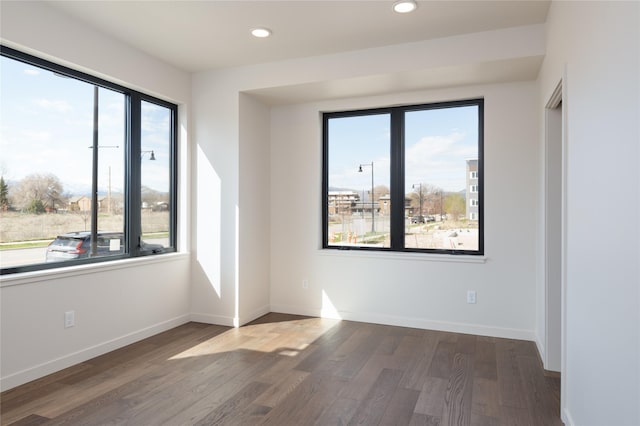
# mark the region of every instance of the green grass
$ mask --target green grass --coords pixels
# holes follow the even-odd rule
[[[144,233],[142,236],[142,238],[168,238],[169,236],[169,232],[156,232],[154,233]]]
[[[364,243],[382,243],[385,241],[386,237],[385,235],[380,235],[378,236],[372,237],[368,237],[363,240]]]
[[[46,247],[52,240],[50,241],[44,241],[26,242],[8,243],[4,243],[0,244],[0,251],[5,250],[9,250],[27,248],[33,248]]]
[[[8,243],[0,243],[0,251],[5,250],[10,250],[28,248],[36,248],[45,247],[49,245],[52,240],[47,240],[45,241],[34,241],[32,242],[28,241],[24,242]],[[157,233],[148,233],[143,235],[143,238],[167,238],[170,234],[167,232],[159,232]]]
[[[0,212],[0,243],[15,244],[31,243],[52,240],[58,235],[70,232],[89,230],[90,222],[84,220],[80,215],[73,213],[56,213],[39,215],[16,212]],[[144,212],[142,221],[145,231],[145,237],[162,238],[167,236],[167,230],[170,218],[168,212]],[[99,229],[109,231],[124,229],[124,218],[122,214],[112,214],[100,213],[99,218]],[[17,248],[19,246],[11,246]]]

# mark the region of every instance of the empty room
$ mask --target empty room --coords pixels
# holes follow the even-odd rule
[[[153,425],[551,425],[640,426],[640,1],[479,0],[264,1],[0,1],[0,12],[0,424]]]

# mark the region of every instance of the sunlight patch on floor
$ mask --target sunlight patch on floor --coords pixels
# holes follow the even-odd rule
[[[252,351],[266,353],[273,353],[284,356],[291,357],[297,356],[301,353],[326,332],[340,322],[321,318],[310,318],[302,320],[256,324],[238,328],[233,328],[191,347],[184,351],[167,359],[175,360],[241,351]]]

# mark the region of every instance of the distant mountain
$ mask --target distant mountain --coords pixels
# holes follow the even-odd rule
[[[328,191],[352,191],[358,193],[358,191],[353,189],[347,188],[331,187],[331,185],[328,189]]]
[[[334,187],[330,187],[329,186],[328,191],[350,191],[354,192],[358,194],[362,194],[362,190],[358,190],[350,188]],[[459,194],[463,196],[464,197],[466,197],[466,189],[463,189],[459,191],[444,191],[444,195],[451,194]],[[367,196],[369,191],[368,190],[366,194],[365,192],[365,197]],[[410,192],[406,194],[410,194],[412,192]]]

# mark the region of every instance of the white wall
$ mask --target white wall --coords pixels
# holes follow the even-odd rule
[[[193,238],[191,307],[193,320],[232,326],[238,323],[238,271],[239,197],[238,193],[239,177],[238,113],[239,109],[238,93],[228,89],[231,84],[216,73],[205,73],[193,76],[193,106],[194,116],[192,133],[195,146],[191,163],[195,168],[192,181],[194,197],[192,207]]]
[[[269,312],[270,279],[270,208],[271,204],[270,189],[270,109],[247,94],[240,94],[239,153],[243,160],[240,164],[239,189],[239,216],[242,226],[239,230],[239,322],[244,323]]]
[[[193,217],[195,233],[194,242],[191,306],[194,320],[232,326],[238,326],[269,312],[269,239],[270,235],[269,140],[269,108],[249,96],[238,92],[236,77],[212,73],[204,73],[194,77],[194,110],[198,118],[193,126],[197,146],[193,160],[197,167],[193,185],[195,191]]]
[[[313,118],[305,109],[292,108],[287,129],[282,127],[279,109],[271,119],[268,102],[284,102],[344,97],[356,85],[358,93],[391,93],[433,83],[418,76],[441,75],[443,70],[460,75],[467,83],[478,71],[477,65],[490,63],[505,70],[515,63],[520,64],[545,53],[543,26],[529,26],[381,48],[200,73],[193,76],[193,138],[195,145],[192,161],[196,168],[193,181],[194,195],[192,222],[195,230],[192,276],[192,319],[228,325],[241,324],[254,318],[271,304],[272,310],[298,308],[307,310],[318,307],[290,283],[300,283],[303,276],[320,285],[315,271],[295,262],[308,260],[307,253],[292,253],[291,247],[312,246],[317,249],[320,230],[320,211],[319,132],[317,110]],[[489,333],[504,328],[501,332],[532,337],[534,308],[520,309],[495,300],[490,289],[478,288],[480,297],[490,296],[478,305],[487,328],[475,327]],[[521,297],[516,288],[533,297],[532,265],[527,261],[504,265],[507,269],[500,273],[490,257],[486,265],[462,264],[441,271],[455,271],[456,277],[468,277],[473,267],[509,277],[521,265],[529,277],[515,284],[499,297],[504,300]],[[422,325],[448,320],[447,327],[472,324],[477,315],[464,306],[464,315],[418,312],[424,307],[414,306],[408,309]],[[520,153],[520,147],[536,141],[537,127],[532,126],[530,137],[513,136],[509,143],[499,142],[506,149],[493,153],[495,160]],[[392,311],[371,304],[342,306],[346,310],[384,315],[385,321],[397,314],[402,322],[409,320],[401,303]],[[529,107],[535,106],[534,87],[525,85],[516,90],[525,100],[511,99],[507,90],[495,89],[503,101]],[[293,229],[280,223],[281,207],[292,203],[291,194],[295,194],[294,211],[311,220],[312,226],[301,227],[298,218],[291,218]],[[415,102],[425,102],[432,96],[447,99],[483,95],[482,91],[465,90],[414,96]],[[303,137],[289,147],[273,137],[290,130]],[[462,287],[444,288],[447,299],[457,300]],[[532,185],[537,172],[533,166],[530,174],[517,177]],[[506,314],[488,313],[492,302],[504,307]],[[521,165],[513,163],[502,171],[516,174]],[[295,190],[284,200],[280,184]],[[493,188],[498,191],[510,184],[496,179]],[[282,250],[282,239],[296,239],[292,246]],[[497,116],[486,130],[494,133],[499,121]],[[283,284],[293,290],[285,300],[282,296]],[[495,232],[494,247],[506,244]],[[425,267],[425,262],[410,261],[414,268]],[[285,270],[275,278],[273,270],[284,266]],[[413,81],[399,85],[409,74]],[[427,267],[444,268],[437,261]],[[511,319],[501,325],[500,319],[503,315]],[[281,258],[289,256],[296,261],[288,263]],[[535,143],[532,152],[525,151],[537,158]],[[392,264],[401,265],[407,260],[396,260]],[[497,228],[499,224],[489,222],[487,226]],[[406,303],[419,303],[416,298]],[[286,178],[278,174],[290,172]],[[280,282],[273,287],[274,278]],[[350,263],[356,267],[360,261]]]
[[[80,271],[62,273],[58,271],[45,274],[21,274],[31,276],[20,278],[13,276],[9,282],[3,280],[0,290],[1,310],[2,390],[7,389],[91,358],[189,321],[189,306],[188,289],[189,263],[186,255],[171,255],[167,258],[142,262],[136,261],[114,267],[93,265]],[[64,315],[65,311],[75,311],[75,327],[64,329]]]
[[[640,305],[639,194],[640,86],[640,4],[636,2],[553,2],[548,16],[547,55],[540,74],[540,112],[566,69],[564,100],[567,153],[566,297],[565,302],[566,325],[563,388],[563,417],[570,425],[640,425]]]
[[[536,162],[539,154],[536,104],[537,96],[535,83],[508,84],[400,94],[371,98],[361,98],[274,108],[272,112],[271,191],[272,196],[271,275],[271,302],[273,311],[318,315],[335,309],[337,316],[348,319],[521,338],[533,340],[535,306],[532,302],[535,289],[535,220],[539,170]],[[485,97],[485,263],[462,261],[452,256],[429,256],[414,254],[357,253],[321,250],[321,187],[322,165],[320,112],[471,98]],[[466,291],[472,289],[478,292],[478,304],[466,304]],[[303,278],[310,282],[306,291],[301,285]]]
[[[189,222],[186,213],[189,200],[188,157],[188,119],[191,81],[190,75],[120,43],[60,13],[41,2],[1,2],[0,35],[3,44],[122,84],[179,104],[180,146],[179,248],[182,253],[136,259],[118,263],[91,265],[66,271],[60,270],[18,274],[0,278],[1,336],[0,388],[7,389],[188,321],[190,309]],[[63,328],[64,311],[75,310],[77,326],[67,329]]]

